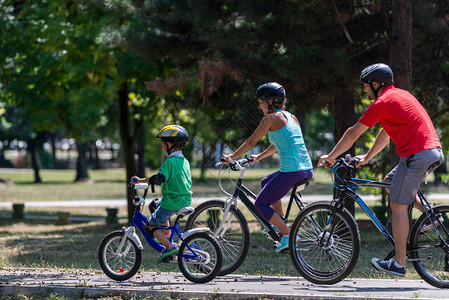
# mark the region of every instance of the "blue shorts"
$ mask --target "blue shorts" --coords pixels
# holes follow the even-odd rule
[[[176,213],[176,210],[167,210],[161,207],[160,204],[161,200],[157,200],[159,201],[156,201],[156,210],[153,212],[148,221],[148,224],[153,227],[162,227],[170,218],[170,217]]]
[[[444,157],[441,148],[435,148],[433,149],[428,149],[406,157],[402,157],[396,167],[391,170],[389,174],[384,178],[388,181],[391,181],[390,194],[390,200],[395,203],[409,205],[415,201],[417,192],[422,181],[426,176],[437,168],[442,162]]]

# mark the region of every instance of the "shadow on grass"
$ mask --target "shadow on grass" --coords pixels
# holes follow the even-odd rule
[[[104,237],[112,231],[121,229],[125,224],[107,225],[103,222],[75,223],[67,225],[57,225],[50,221],[38,221],[34,220],[16,221],[9,219],[0,219],[0,267],[16,267],[86,269],[99,270],[98,253],[99,247]],[[297,277],[301,276],[292,264],[289,253],[276,253],[272,241],[266,238],[261,230],[255,228],[251,235],[251,244],[248,256],[242,265],[234,274],[242,274],[272,276],[290,276]],[[371,266],[370,260],[373,256],[382,257],[392,250],[382,235],[368,222],[360,222],[360,228],[362,241],[360,254],[357,265],[349,277],[364,278],[379,278],[380,276]],[[152,249],[145,241],[139,232],[144,247],[142,254],[142,263],[140,271],[150,271],[179,272],[177,264],[161,264],[155,263],[160,254]]]
[[[33,220],[15,221],[11,219],[0,219],[0,267],[18,267],[72,269],[100,269],[98,254],[100,245],[105,236],[111,232],[122,228],[125,224],[118,224],[108,225],[103,222],[73,223],[66,225],[56,225],[50,221]],[[142,253],[142,260],[141,271],[153,271],[178,272],[177,264],[156,264],[159,253],[151,248],[145,241],[143,237],[138,233],[144,246]]]

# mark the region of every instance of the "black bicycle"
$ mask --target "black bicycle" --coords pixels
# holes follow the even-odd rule
[[[391,234],[380,222],[361,198],[354,190],[360,186],[388,188],[390,183],[361,179],[352,177],[358,161],[348,155],[344,158],[337,159],[336,163],[332,168],[332,173],[334,185],[339,191],[332,201],[314,203],[310,205],[299,214],[292,225],[289,240],[289,252],[294,265],[301,275],[308,281],[319,284],[333,284],[340,281],[350,274],[357,261],[360,248],[360,236],[358,226],[355,219],[343,206],[343,201],[355,201],[384,235],[394,249],[384,259],[390,259],[395,255],[394,248],[394,240]],[[440,288],[449,288],[449,205],[441,205],[431,206],[421,191],[418,191],[418,196],[423,206],[425,211],[414,223],[410,232],[407,247],[407,261],[412,262],[414,267],[423,280],[434,286]]]
[[[250,233],[247,221],[245,217],[237,206],[239,200],[244,204],[266,231],[266,237],[272,240],[275,247],[279,246],[279,242],[283,235],[268,223],[256,209],[253,202],[249,198],[256,199],[257,195],[248,189],[243,183],[243,179],[246,168],[253,160],[248,157],[246,157],[229,164],[221,164],[220,172],[218,177],[219,185],[223,192],[231,197],[223,201],[218,199],[205,201],[196,207],[194,212],[186,222],[185,229],[209,227],[220,244],[223,252],[223,264],[219,275],[223,276],[231,273],[238,269],[245,259],[248,253],[250,244]],[[308,183],[308,179],[299,182],[293,187],[285,215],[283,219],[287,221],[294,202],[296,203],[300,211],[304,209],[306,205],[300,200],[301,195],[300,193]],[[232,195],[226,192],[221,184],[222,177],[227,173],[229,176],[231,171],[239,171],[240,175],[235,185],[234,191]]]

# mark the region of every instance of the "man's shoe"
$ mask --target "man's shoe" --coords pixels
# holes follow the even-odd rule
[[[173,248],[166,250],[168,249],[164,249],[161,251],[161,255],[158,259],[157,262],[162,262],[165,257],[176,254],[179,251],[178,248],[174,247]]]
[[[381,260],[377,258],[373,258],[371,262],[372,262],[373,266],[379,271],[388,273],[389,274],[397,276],[404,277],[406,272],[406,267],[397,267],[394,265],[395,259],[393,258],[389,260]]]
[[[433,229],[434,228],[432,224],[428,221],[427,220],[427,225],[423,225],[422,230],[421,228],[421,233],[426,233]],[[432,223],[436,225],[434,226],[438,226],[441,225],[439,224],[444,222],[444,219],[442,215],[440,214],[439,213],[438,218],[439,222],[435,220],[435,221]]]
[[[289,236],[285,235],[283,236],[282,237],[282,238],[280,242],[280,244],[275,250],[276,252],[280,252],[285,249],[288,249],[289,240]]]

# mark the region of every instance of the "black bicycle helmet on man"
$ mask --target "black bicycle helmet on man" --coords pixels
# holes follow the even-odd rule
[[[360,80],[364,83],[369,84],[376,98],[378,97],[378,92],[382,87],[394,84],[394,80],[393,73],[391,69],[387,64],[380,63],[370,65],[363,69],[360,76]],[[378,88],[374,88],[373,83],[376,82],[380,84]]]

